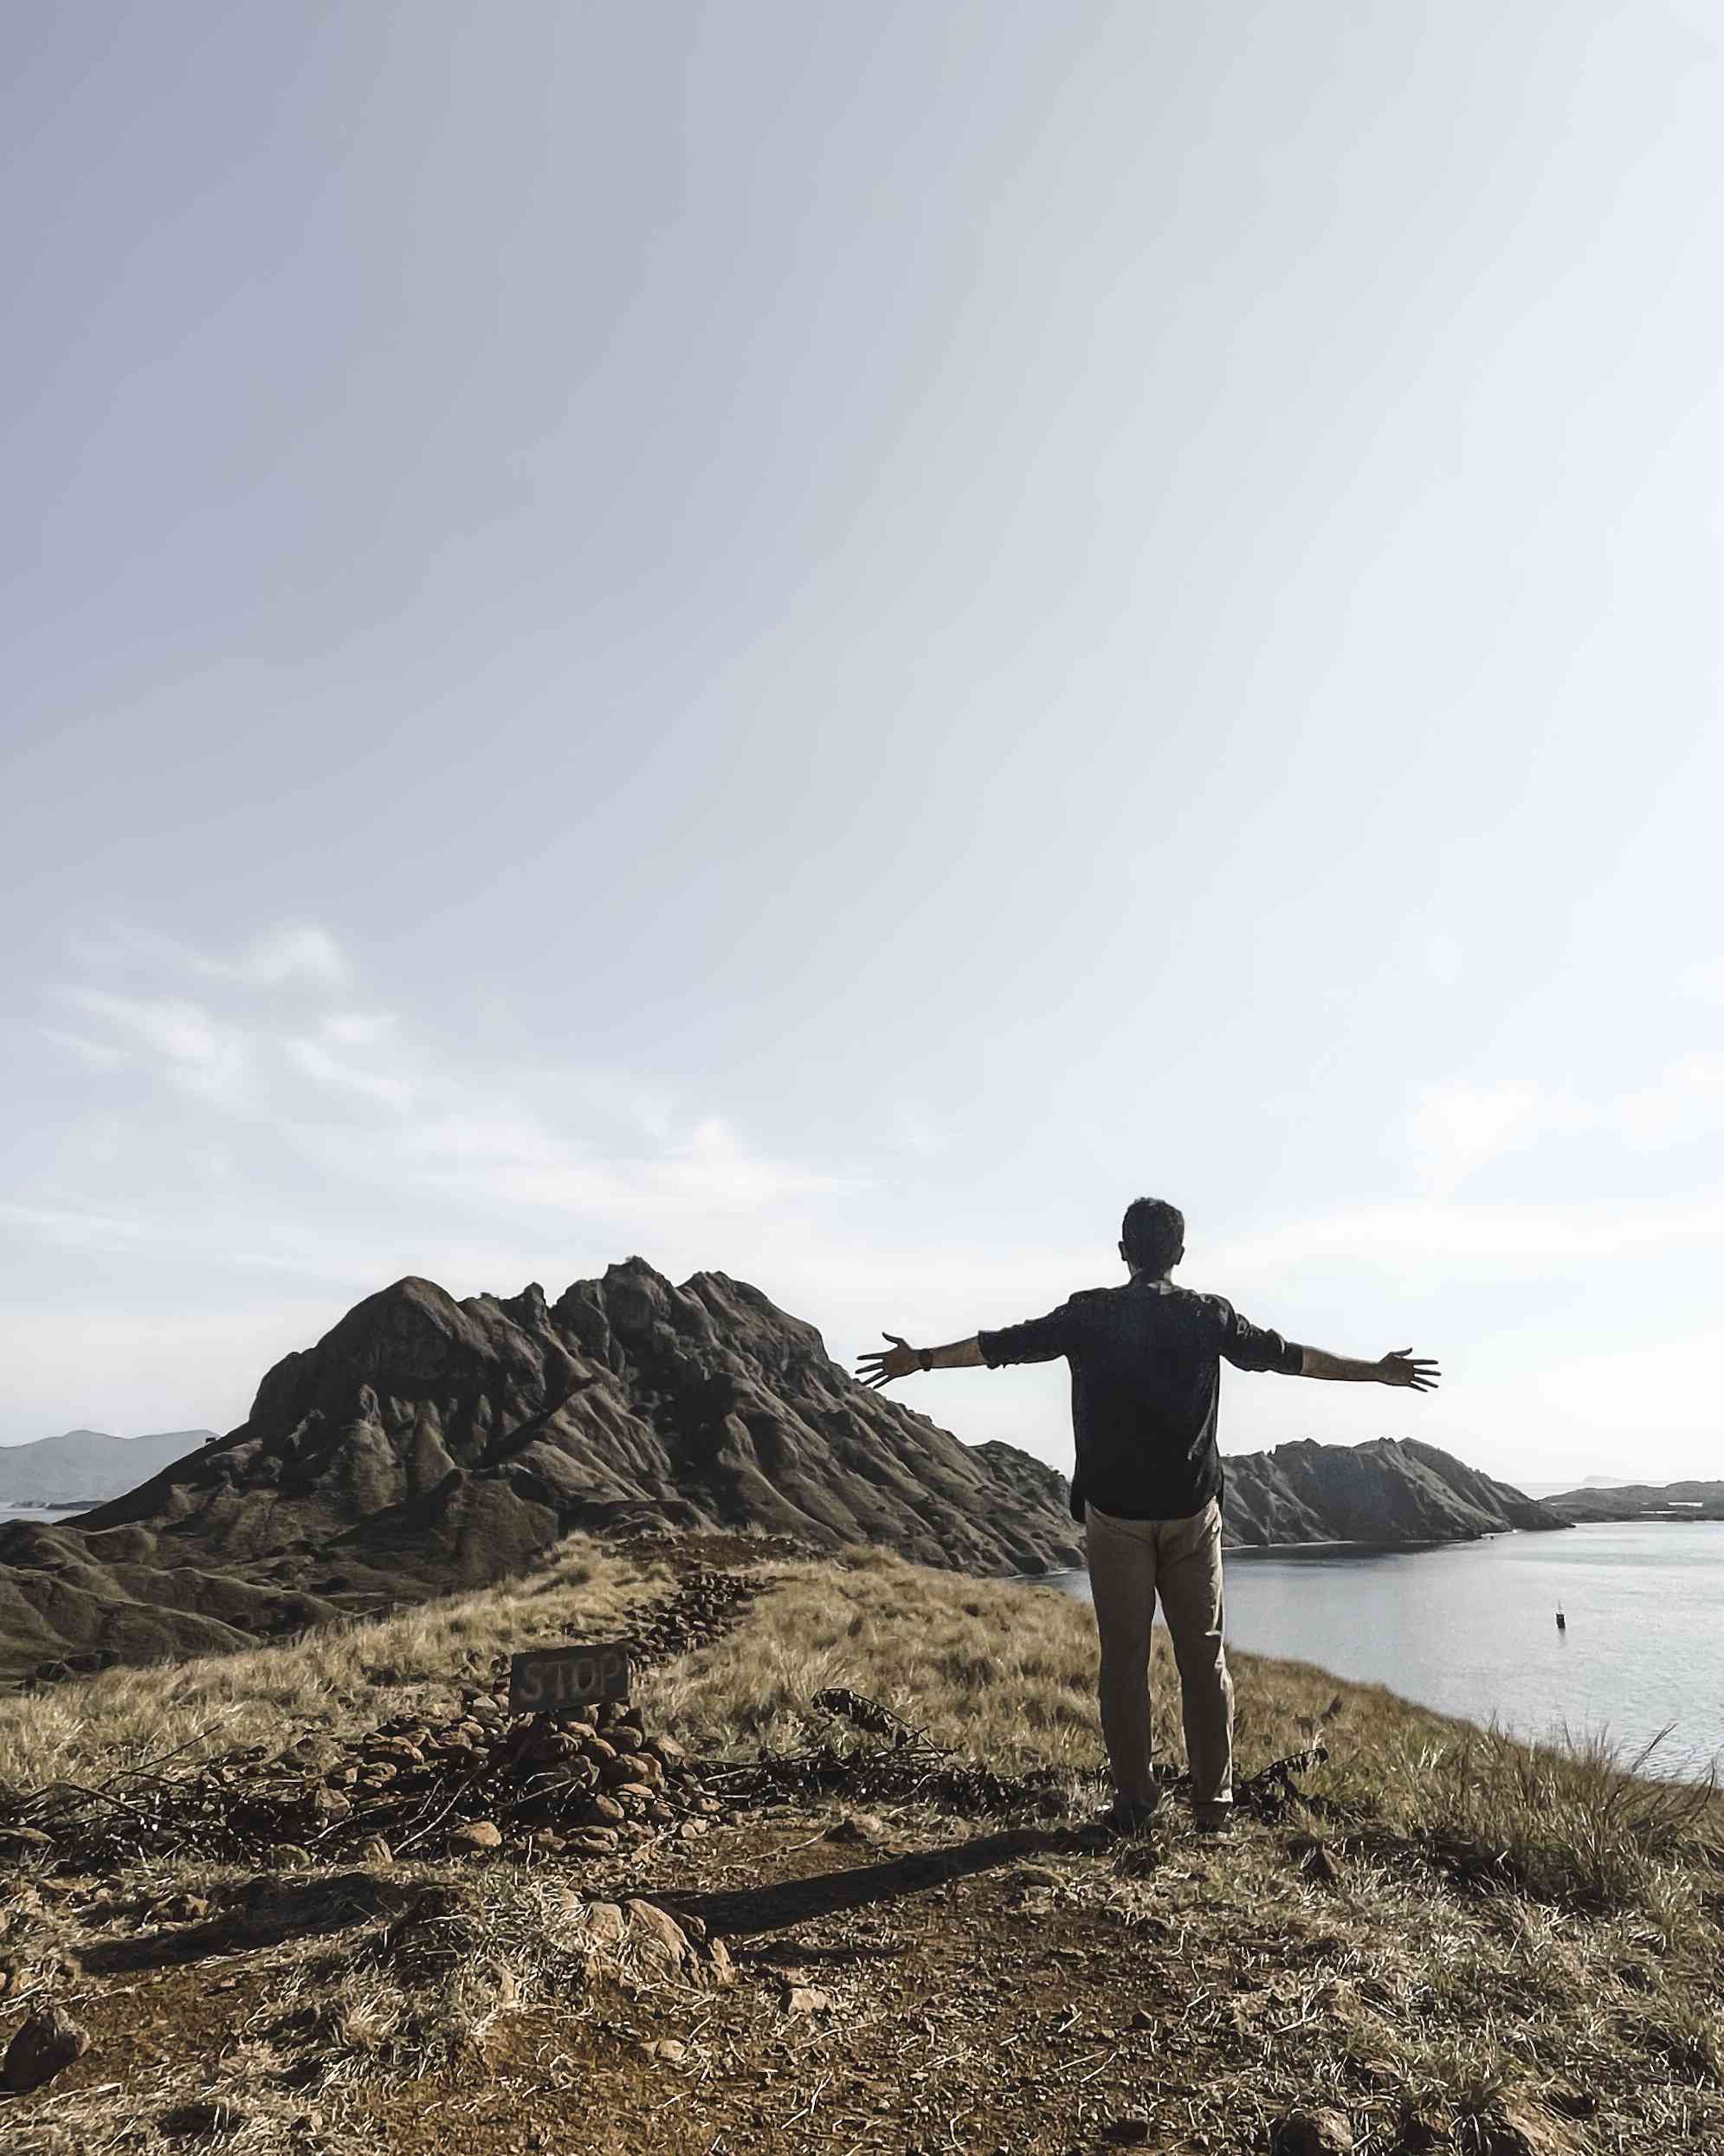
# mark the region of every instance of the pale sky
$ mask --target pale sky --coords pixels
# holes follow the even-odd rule
[[[237,1423],[267,1365],[405,1272],[464,1294],[563,1285],[628,1254],[751,1278],[850,1360],[885,1327],[933,1342],[1029,1315],[1117,1274],[1118,1214],[1140,1191],[1186,1210],[1189,1279],[1297,1339],[1357,1354],[1410,1344],[1445,1364],[1436,1398],[1230,1376],[1224,1445],[1417,1434],[1506,1475],[1722,1474],[1716,1300],[1724,1237],[1724,910],[1719,907],[1721,479],[1724,479],[1724,26],[1707,5],[1470,0],[1391,6],[726,0],[726,5],[93,3],[0,20],[4,821],[0,940],[9,1051],[0,1088],[0,1437]],[[1068,1465],[1063,1367],[911,1379],[898,1395],[972,1440],[998,1435]]]

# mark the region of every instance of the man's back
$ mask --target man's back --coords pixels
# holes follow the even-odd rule
[[[1086,1499],[1119,1519],[1183,1519],[1202,1510],[1221,1491],[1222,1470],[1216,1439],[1221,1359],[1243,1369],[1298,1373],[1302,1350],[1241,1318],[1225,1300],[1141,1276],[1121,1287],[1080,1292],[1044,1318],[977,1335],[983,1359],[990,1366],[1067,1358],[1071,1366],[1075,1464],[1072,1511],[1079,1519]]]

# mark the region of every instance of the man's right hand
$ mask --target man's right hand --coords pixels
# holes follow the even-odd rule
[[[920,1352],[900,1337],[884,1332],[881,1335],[892,1344],[887,1350],[872,1352],[858,1359],[857,1375],[864,1384],[877,1389],[920,1367]]]
[[[1436,1360],[1415,1358],[1411,1349],[1390,1352],[1381,1358],[1378,1365],[1379,1380],[1386,1385],[1424,1391],[1436,1389],[1440,1381],[1440,1368]]]

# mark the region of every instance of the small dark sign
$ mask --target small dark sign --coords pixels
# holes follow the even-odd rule
[[[629,1694],[634,1642],[584,1643],[513,1656],[510,1670],[510,1707],[514,1714],[566,1712],[602,1700],[625,1700]]]

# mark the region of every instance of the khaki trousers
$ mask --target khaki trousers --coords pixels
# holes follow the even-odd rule
[[[1220,1504],[1215,1501],[1189,1518],[1159,1520],[1123,1520],[1086,1505],[1086,1556],[1101,1644],[1100,1697],[1102,1728],[1117,1793],[1126,1802],[1153,1803],[1157,1792],[1151,1769],[1152,1740],[1148,1680],[1152,1622],[1159,1593],[1179,1675],[1184,1727],[1195,1811],[1211,1818],[1232,1805],[1233,1688],[1224,1655]]]

